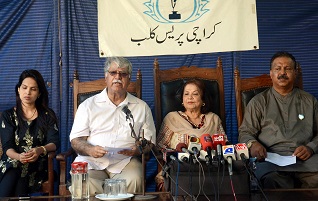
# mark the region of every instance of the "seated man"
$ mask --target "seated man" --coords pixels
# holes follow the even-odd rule
[[[239,141],[247,144],[250,151],[251,157],[256,157],[258,162],[256,164],[256,175],[261,182],[264,188],[293,188],[297,187],[306,188],[311,188],[318,187],[318,121],[318,108],[317,99],[309,93],[294,87],[294,82],[296,78],[296,61],[293,55],[287,52],[278,52],[271,58],[270,75],[273,83],[272,87],[257,95],[249,102],[245,111],[243,122],[239,129]],[[267,152],[271,152],[286,156],[296,156],[297,160],[296,164],[283,167],[264,161],[267,156]]]
[[[103,193],[102,185],[106,178],[121,179],[126,179],[127,183],[127,191],[131,193],[142,192],[142,166],[140,158],[141,151],[145,152],[150,151],[151,146],[150,143],[141,146],[139,142],[139,137],[143,131],[146,139],[155,143],[155,128],[151,110],[145,102],[127,92],[127,88],[129,84],[132,71],[132,65],[126,58],[113,57],[115,58],[108,58],[104,67],[106,87],[102,92],[86,100],[79,105],[70,135],[71,144],[74,150],[79,154],[74,161],[84,161],[88,162],[89,187],[90,195]],[[131,112],[130,119],[134,120],[133,122],[126,120],[126,113]],[[133,124],[134,132],[130,128],[129,122]],[[114,151],[115,147],[119,151]]]

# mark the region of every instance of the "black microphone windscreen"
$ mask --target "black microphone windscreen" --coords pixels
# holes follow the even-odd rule
[[[122,110],[126,115],[129,114],[130,111],[129,110],[127,105],[125,105],[122,109]]]
[[[122,111],[126,114],[127,118],[133,118],[132,114],[127,105],[125,105],[122,109]]]

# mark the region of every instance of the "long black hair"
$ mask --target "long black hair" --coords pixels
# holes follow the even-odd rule
[[[24,70],[21,74],[19,78],[19,82],[17,83],[15,88],[16,96],[16,109],[17,117],[19,122],[19,126],[23,126],[23,120],[24,114],[22,108],[22,102],[19,95],[18,88],[20,88],[24,79],[29,78],[31,78],[35,80],[38,86],[40,96],[36,99],[35,104],[36,109],[38,113],[37,122],[40,129],[44,132],[46,131],[48,126],[47,121],[45,121],[45,115],[50,115],[55,122],[57,124],[57,120],[55,114],[48,106],[49,100],[48,96],[48,92],[43,78],[41,74],[36,70],[32,69],[27,69],[29,70]]]

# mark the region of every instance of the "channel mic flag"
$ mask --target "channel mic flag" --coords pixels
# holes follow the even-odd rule
[[[135,0],[131,1],[123,0],[98,0],[98,27],[99,57],[120,56],[142,56],[196,54],[202,53],[234,51],[253,50],[259,49],[256,4],[256,0],[180,0]]]
[[[226,145],[222,146],[223,153],[222,151],[222,153],[224,158],[227,162],[228,163],[228,167],[229,175],[233,175],[233,160],[236,160],[235,154],[235,150],[233,145]]]
[[[237,154],[237,159],[240,160],[247,160],[249,158],[249,154],[248,149],[245,143],[239,143],[235,145],[233,146],[235,146],[235,150]]]

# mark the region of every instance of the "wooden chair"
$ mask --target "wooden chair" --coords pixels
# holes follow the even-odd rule
[[[163,70],[159,70],[159,63],[157,59],[155,59],[153,73],[154,71],[154,86],[155,106],[156,128],[157,132],[159,132],[162,122],[164,118],[169,112],[182,110],[182,102],[181,98],[182,88],[185,82],[190,79],[199,79],[204,81],[206,88],[212,96],[213,100],[213,112],[217,114],[221,118],[224,129],[225,127],[225,116],[224,93],[224,83],[222,63],[220,56],[217,60],[215,68],[211,68],[192,66],[184,66]],[[158,165],[158,172],[161,172],[161,167],[165,164],[158,154],[159,160],[161,164]],[[162,191],[170,190],[166,183],[164,188]],[[182,181],[181,176],[178,180]]]
[[[74,117],[78,107],[80,103],[81,103],[88,98],[99,93],[106,87],[106,83],[104,78],[96,80],[84,82],[80,82],[79,75],[77,71],[75,71],[73,81],[73,91]],[[72,157],[71,162],[76,156],[75,151],[71,148],[63,153],[58,154],[56,158],[59,162],[60,166],[60,178],[59,191],[59,195],[69,195],[70,193],[67,187],[67,175],[69,174],[67,171],[67,166],[71,166],[67,162],[68,157]],[[137,75],[136,82],[130,82],[127,91],[132,94],[141,99],[142,95],[142,77],[141,72],[142,71],[138,70]]]
[[[238,127],[240,127],[242,123],[245,109],[250,100],[256,95],[272,86],[272,81],[269,74],[263,74],[255,77],[247,78],[240,78],[240,74],[238,68],[236,68],[234,72],[234,82],[235,86],[236,102],[237,115]],[[297,75],[296,82],[294,83],[295,87],[297,87],[301,89],[303,89],[302,73],[301,68],[299,64],[297,64],[297,69],[296,67]],[[252,188],[257,188],[255,189],[259,188],[255,186],[254,187],[252,186],[257,184],[250,184]]]
[[[173,111],[182,110],[182,100],[180,99],[181,89],[184,83],[188,80],[194,78],[204,80],[207,90],[211,92],[213,100],[213,112],[217,114],[221,119],[225,129],[225,116],[224,93],[224,83],[222,63],[220,56],[216,63],[216,68],[206,68],[194,66],[185,66],[163,70],[159,70],[159,63],[157,59],[155,59],[153,73],[154,71],[154,83],[155,105],[156,128],[158,132],[159,130],[163,119],[169,112]]]
[[[235,86],[236,102],[237,115],[238,127],[240,126],[243,120],[244,112],[247,105],[252,98],[257,94],[272,86],[272,81],[269,74],[265,74],[254,77],[248,78],[240,78],[240,74],[238,68],[236,68],[234,72],[234,82]],[[297,78],[295,84],[295,86],[301,89],[303,89],[302,73],[301,68],[299,64],[297,64]]]
[[[48,180],[42,183],[42,187],[41,192],[42,192],[49,195],[49,196],[53,196],[54,194],[54,174],[53,159],[55,158],[56,154],[56,152],[54,151],[50,152],[48,152]]]

